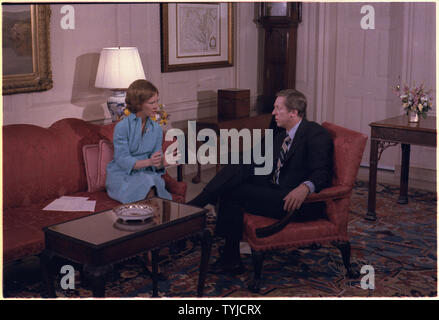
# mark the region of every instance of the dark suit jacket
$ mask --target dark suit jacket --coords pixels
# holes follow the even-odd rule
[[[309,121],[303,119],[298,128],[289,150],[287,154],[285,162],[280,172],[279,182],[281,189],[286,189],[291,190],[295,188],[303,182],[309,180],[314,184],[316,193],[325,188],[330,186],[333,172],[333,142],[329,133],[321,126],[315,122]],[[273,162],[273,171],[275,170],[283,141],[286,135],[285,131],[277,134],[274,139],[273,144],[274,161]]]
[[[280,196],[284,196],[293,189],[303,182],[308,181],[312,181],[315,187],[315,192],[319,192],[323,188],[330,186],[332,177],[333,165],[333,142],[328,132],[317,123],[308,121],[304,118],[299,126],[286,158],[286,162],[281,170],[279,179],[280,187]],[[222,169],[208,184],[204,189],[214,194],[221,194],[225,191],[232,189],[253,176],[255,164],[246,165],[242,164],[240,165],[228,165]],[[281,146],[286,135],[285,130],[281,130],[274,138],[273,143],[273,173],[277,165]],[[271,180],[272,174],[265,176],[261,176],[258,178]]]

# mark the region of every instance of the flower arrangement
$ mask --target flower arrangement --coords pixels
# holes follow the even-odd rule
[[[411,88],[405,84],[401,89],[401,85],[396,85],[393,89],[394,93],[398,95],[401,100],[403,109],[405,110],[407,115],[411,112],[421,115],[425,119],[427,116],[427,111],[431,110],[432,102],[431,90],[426,90],[423,83],[418,87],[415,85]]]
[[[161,127],[166,126],[170,117],[170,115],[164,110],[165,105],[161,104],[159,105],[159,109],[154,117],[150,118],[153,120],[157,122]],[[129,108],[125,108],[123,112],[124,116],[122,116],[122,118],[128,116],[131,112],[127,109]]]
[[[155,118],[151,119],[159,123],[162,127],[167,125],[168,121],[168,120],[170,117],[170,115],[164,110],[165,105],[161,104],[159,105],[159,109],[157,112]]]

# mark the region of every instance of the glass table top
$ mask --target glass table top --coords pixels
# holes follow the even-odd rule
[[[79,240],[87,242],[94,245],[99,245],[128,236],[182,219],[197,214],[202,213],[205,209],[200,208],[159,198],[153,198],[135,203],[138,204],[145,204],[151,206],[153,210],[152,217],[144,222],[137,223],[133,222],[124,222],[120,220],[112,209],[48,227],[47,229]]]

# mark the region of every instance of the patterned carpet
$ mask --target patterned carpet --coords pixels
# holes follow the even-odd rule
[[[370,265],[374,268],[375,278],[374,289],[361,289],[361,278],[352,280],[345,277],[345,271],[338,248],[329,246],[314,250],[307,248],[295,250],[286,250],[272,254],[265,259],[263,274],[263,285],[260,294],[253,294],[247,290],[247,285],[251,278],[253,266],[250,255],[242,254],[242,258],[249,272],[237,277],[209,274],[206,280],[205,297],[247,297],[251,296],[268,297],[429,297],[437,295],[436,200],[436,193],[413,189],[409,189],[409,204],[401,205],[396,203],[399,187],[379,184],[377,188],[377,222],[371,222],[364,219],[367,208],[367,183],[357,182],[352,196],[349,228],[352,250],[351,261],[357,265],[358,270],[365,265]],[[170,252],[162,249],[160,266],[168,275],[168,281],[159,282],[160,297],[196,297],[200,248],[196,243],[189,241],[187,247],[183,250]],[[110,297],[150,297],[152,288],[151,279],[144,271],[139,259],[131,259],[116,267],[112,280],[106,284],[106,294]],[[39,276],[37,258],[32,262],[5,268],[3,293],[5,297],[44,297],[44,288]],[[64,291],[58,287],[57,292],[58,297],[91,297],[91,292],[86,284],[81,284],[79,273],[76,279],[75,290]],[[212,256],[218,256],[219,241],[215,239],[212,248]],[[210,216],[209,223],[213,227],[214,217]]]

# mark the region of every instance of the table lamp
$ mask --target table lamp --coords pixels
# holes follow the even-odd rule
[[[100,54],[100,56],[95,84],[96,87],[101,88],[106,88],[111,89],[112,94],[107,101],[107,106],[111,115],[112,121],[118,121],[121,117],[126,106],[125,102],[126,90],[133,81],[140,79],[145,79],[145,75],[138,51],[137,47],[114,47],[112,48],[103,48]]]

